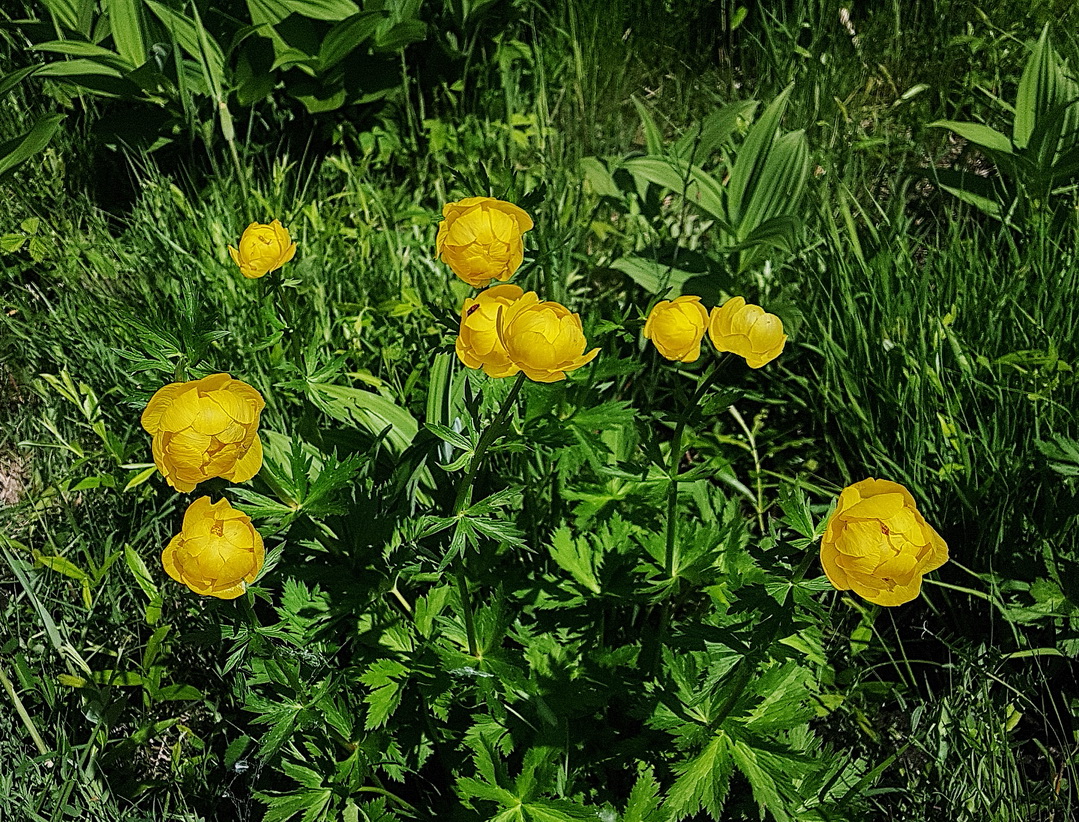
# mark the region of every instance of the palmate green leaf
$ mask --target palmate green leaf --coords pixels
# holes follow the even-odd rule
[[[359,680],[373,690],[363,698],[368,707],[365,723],[365,730],[371,730],[382,726],[387,722],[400,703],[402,684],[401,680],[408,672],[408,668],[395,660],[383,659],[372,664]]]
[[[499,543],[514,545],[524,544],[524,533],[509,521],[496,519],[488,517],[479,517],[470,515],[467,521],[470,527],[480,534]]]
[[[812,687],[815,681],[812,672],[792,660],[764,671],[754,678],[752,691],[759,700],[754,703],[750,711],[733,719],[757,732],[781,730],[789,730],[808,721],[815,713],[811,703]]]
[[[632,789],[621,822],[666,822],[670,815],[666,808],[661,808],[660,786],[654,775],[652,768],[648,767],[638,778]]]
[[[730,779],[733,772],[733,764],[730,754],[732,741],[723,730],[718,731],[698,755],[675,766],[674,769],[678,776],[668,793],[663,807],[670,812],[672,820],[676,822],[703,810],[716,820],[722,819],[722,810],[729,788]]]
[[[323,775],[309,768],[286,759],[281,762],[281,769],[288,776],[305,788],[312,789],[316,789],[321,788],[325,780]]]
[[[598,544],[594,549],[584,537],[575,541],[568,526],[564,525],[554,533],[549,549],[552,557],[561,568],[569,573],[582,586],[595,594],[601,593],[601,585],[596,573],[602,561],[602,549]]]
[[[268,806],[263,818],[264,822],[287,822],[302,812],[304,822],[316,820],[322,816],[334,796],[332,788],[323,788],[316,790],[306,790],[299,793],[280,794],[254,793],[255,797]]]

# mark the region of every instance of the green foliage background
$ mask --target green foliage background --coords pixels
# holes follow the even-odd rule
[[[1076,200],[1073,174],[1076,7],[1071,2],[777,3],[623,0],[242,3],[25,0],[0,23],[0,472],[0,819],[490,819],[1063,820],[1075,814],[1079,560]],[[158,557],[189,503],[155,476],[138,414],[162,383],[220,371],[248,381],[264,394],[265,470],[241,489],[206,483],[251,514],[271,553],[251,603],[200,600],[165,576]],[[564,385],[526,385],[460,519],[449,516],[463,473],[510,387],[461,369],[451,350],[465,288],[433,255],[442,203],[479,193],[517,202],[536,219],[516,282],[580,311],[600,357]],[[843,486],[872,475],[906,484],[952,554],[911,605],[883,610],[828,586],[814,554],[832,500]],[[737,293],[781,316],[791,338],[781,359],[757,372],[727,361],[715,392],[685,408],[702,364],[673,369],[639,338],[649,302],[669,286],[714,305]],[[283,273],[245,282],[225,251],[251,220],[286,224],[300,248]],[[664,544],[670,440],[683,410],[688,419],[672,568]],[[792,187],[749,219],[730,199],[740,180],[776,180]],[[786,172],[746,172],[769,141]],[[1031,144],[1016,123],[1041,111],[1046,130]],[[1034,95],[1026,66],[1055,83],[1055,95]],[[476,654],[469,653],[465,615],[474,611]],[[468,576],[463,590],[452,570],[459,552]]]

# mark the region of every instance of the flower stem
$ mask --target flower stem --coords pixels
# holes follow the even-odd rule
[[[756,445],[756,437],[736,408],[732,404],[729,411],[746,435],[754,461],[757,493],[756,511],[760,533],[764,536],[763,509],[763,484],[759,452]]]
[[[721,366],[725,359],[711,364],[703,376],[683,413],[676,424],[669,455],[668,470],[670,481],[668,491],[666,521],[666,544],[664,570],[669,577],[674,578],[677,503],[678,495],[678,471],[683,455],[683,438],[690,414],[697,406],[718,375]]]
[[[491,423],[483,432],[477,445],[465,477],[459,487],[451,516],[458,517],[467,509],[471,501],[473,487],[483,459],[490,447],[501,433],[511,409],[516,401],[525,380],[524,372],[518,374],[514,383]],[[479,658],[479,651],[476,637],[471,597],[468,588],[464,557],[463,553],[455,559],[455,572],[465,624],[469,653],[473,657]]]
[[[484,456],[491,445],[500,433],[510,409],[513,405],[524,383],[525,377],[523,372],[518,374],[514,383],[491,424],[485,429],[478,443],[465,478],[458,490],[452,514],[456,516],[469,505],[474,482]]]

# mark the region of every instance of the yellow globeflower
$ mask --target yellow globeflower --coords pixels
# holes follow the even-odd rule
[[[460,328],[455,347],[458,357],[469,368],[481,368],[491,377],[505,377],[515,375],[521,369],[510,361],[509,356],[498,335],[496,325],[499,309],[504,310],[523,295],[522,289],[513,284],[502,284],[482,291],[474,298],[467,298],[462,308]]]
[[[264,542],[247,515],[235,509],[224,499],[212,504],[208,495],[193,501],[184,515],[181,532],[173,537],[162,553],[162,563],[168,575],[198,594],[230,599],[238,597],[245,592],[245,583],[253,582],[262,567],[264,559]]]
[[[948,559],[948,546],[917,510],[913,496],[902,485],[889,481],[870,478],[843,489],[822,540],[820,558],[827,577],[836,588],[842,590],[852,589],[866,600],[882,606],[896,606],[912,600],[919,595],[922,575],[943,565]]]
[[[436,240],[436,253],[457,276],[475,288],[484,288],[492,279],[506,282],[523,262],[523,233],[533,228],[533,221],[525,211],[513,204],[488,197],[471,197],[443,206],[444,220],[440,223]]]
[[[701,343],[707,327],[709,317],[698,296],[681,296],[672,301],[662,300],[654,306],[647,319],[643,332],[645,338],[651,340],[663,357],[669,360],[690,363],[699,359]]]
[[[191,492],[199,482],[214,477],[223,477],[236,483],[248,481],[261,469],[263,452],[257,429],[264,401],[256,389],[221,372],[199,380],[165,385],[150,399],[141,417],[142,427],[151,434],[154,462],[171,486],[182,492]]]
[[[759,306],[747,303],[739,296],[730,299],[721,307],[712,309],[708,330],[709,336],[715,347],[722,352],[731,352],[745,358],[751,368],[759,368],[776,358],[783,350],[787,337],[783,332],[782,322],[777,316],[767,313]]]
[[[594,359],[599,353],[598,347],[585,354],[587,344],[579,315],[571,312],[559,303],[551,301],[541,302],[535,292],[528,292],[502,310],[498,332],[510,361],[531,379],[538,382],[553,382],[565,379],[567,372],[577,369]]]
[[[259,278],[272,271],[281,267],[292,259],[296,250],[296,243],[292,242],[288,230],[283,227],[279,220],[275,219],[269,224],[251,223],[242,234],[238,249],[228,245],[228,251],[245,278]]]

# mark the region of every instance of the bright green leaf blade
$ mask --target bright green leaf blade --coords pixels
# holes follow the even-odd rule
[[[939,120],[930,123],[928,127],[939,127],[951,130],[964,139],[984,148],[1004,153],[1012,153],[1011,141],[1004,134],[984,124],[962,122],[947,120]]]
[[[728,184],[727,215],[731,223],[737,226],[743,222],[745,209],[751,199],[760,174],[766,163],[779,129],[779,125],[793,87],[792,83],[772,101],[754,124],[739,149],[736,160],[732,168]]]
[[[631,100],[634,105],[641,120],[645,141],[646,151],[650,156],[663,156],[663,141],[662,134],[651,113],[635,95],[631,95]]]
[[[45,117],[38,121],[26,134],[0,145],[0,178],[45,148],[54,136],[60,123],[66,115],[60,114],[53,114]]]
[[[116,48],[122,58],[134,67],[139,67],[146,63],[147,58],[144,37],[143,39],[141,16],[141,3],[137,0],[105,0],[105,8],[108,14],[109,22]]]

